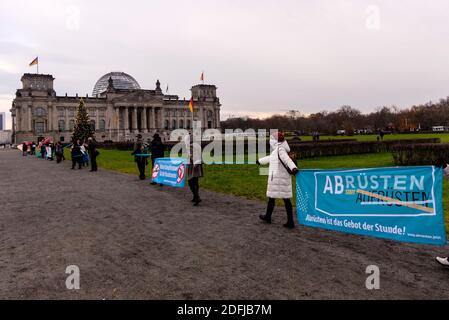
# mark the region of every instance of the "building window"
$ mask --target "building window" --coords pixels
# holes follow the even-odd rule
[[[90,121],[91,128],[94,132],[96,128],[95,124],[96,126],[95,120],[90,120]]]
[[[38,107],[37,109],[36,107],[35,114],[37,116],[45,116],[46,112],[44,111],[46,110],[40,107]]]
[[[181,119],[179,122],[179,128],[182,129],[184,128],[184,121]]]
[[[74,120],[70,120],[69,123],[69,130],[72,131],[74,130],[75,122]]]
[[[105,129],[105,120],[101,119],[99,122],[99,131],[105,131],[106,127]]]
[[[89,116],[96,116],[96,109],[90,108],[88,112]]]
[[[168,117],[169,117],[170,113],[170,111],[169,110],[165,110],[165,116]]]
[[[167,120],[165,120],[164,128],[167,130],[169,129],[169,121]]]
[[[37,134],[41,134],[44,133],[44,122],[42,121],[38,121],[40,122],[35,122],[35,131]]]
[[[58,108],[58,116],[60,117],[64,117],[65,115],[65,109],[63,108]]]
[[[74,108],[70,108],[69,111],[69,115],[70,117],[74,117],[75,115],[75,109]]]
[[[191,129],[191,120],[187,120],[187,129]]]
[[[59,120],[58,125],[58,130],[61,131],[65,131],[65,121],[63,120]]]
[[[173,118],[172,125],[172,129],[176,129],[177,121],[174,119]]]
[[[177,111],[178,110],[174,109],[172,111],[172,115],[174,118],[177,114]]]
[[[99,116],[101,117],[105,117],[105,109],[99,109]]]
[[[212,119],[213,114],[212,111],[208,110],[210,111],[207,111],[207,117],[208,119]]]

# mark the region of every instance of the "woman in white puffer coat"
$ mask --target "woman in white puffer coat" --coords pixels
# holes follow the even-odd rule
[[[289,228],[294,228],[293,213],[292,203],[290,199],[292,196],[292,187],[291,176],[285,167],[288,167],[295,175],[298,171],[297,167],[288,155],[290,148],[284,138],[284,136],[280,131],[270,139],[270,144],[273,150],[270,155],[258,160],[257,163],[262,165],[269,164],[269,170],[267,190],[268,203],[267,210],[265,215],[259,215],[260,219],[268,223],[271,223],[271,218],[275,204],[275,199],[283,199],[287,213],[287,223],[283,226]]]

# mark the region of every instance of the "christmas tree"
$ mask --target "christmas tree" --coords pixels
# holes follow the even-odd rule
[[[95,133],[90,123],[89,115],[88,114],[83,99],[81,99],[78,107],[76,116],[75,120],[74,131],[72,137],[72,141],[75,142],[79,139],[82,142],[86,142],[89,137],[94,138]]]

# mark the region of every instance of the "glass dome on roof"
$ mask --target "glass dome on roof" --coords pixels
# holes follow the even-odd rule
[[[107,90],[109,77],[111,77],[113,81],[113,85],[115,89],[123,89],[128,90],[141,89],[137,81],[130,75],[123,72],[110,72],[110,73],[103,75],[96,83],[93,90],[93,96],[101,93]]]

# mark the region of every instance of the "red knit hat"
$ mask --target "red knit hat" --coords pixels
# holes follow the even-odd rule
[[[275,133],[274,132],[273,137],[279,142],[283,142],[285,139],[284,135],[282,131],[279,131]]]

